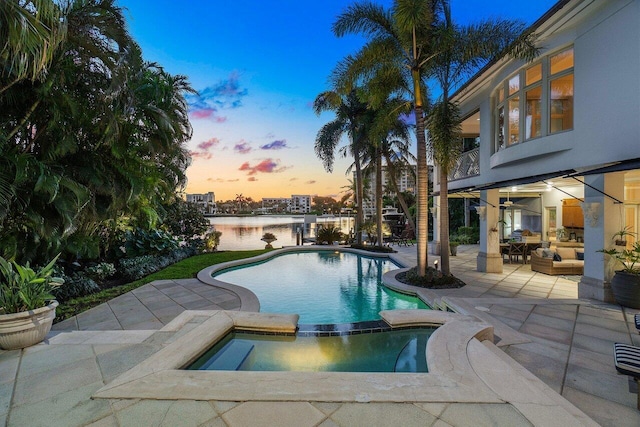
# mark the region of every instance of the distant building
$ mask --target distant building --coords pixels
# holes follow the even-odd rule
[[[217,207],[214,192],[210,192],[203,194],[186,194],[186,202],[197,204],[205,215],[213,215],[217,213]]]
[[[293,195],[289,198],[262,198],[262,204],[261,213],[277,213],[281,212],[300,213],[309,213],[311,210],[311,203],[312,195]]]
[[[311,210],[311,195],[291,195],[291,206],[290,211],[293,213],[309,213]]]
[[[263,198],[262,201],[261,213],[275,213],[290,212],[291,198]]]
[[[372,217],[375,212],[375,196],[376,180],[375,171],[371,171],[364,179],[365,184],[364,195],[363,210],[365,217]],[[412,170],[404,170],[396,178],[396,183],[400,192],[407,192],[415,196],[417,191],[416,178],[416,166],[412,164]],[[396,193],[392,186],[386,166],[383,166],[382,175],[382,181],[383,195],[391,197],[395,197]],[[433,167],[429,166],[429,179],[431,182],[433,171]],[[355,172],[354,174],[354,182],[356,181]]]

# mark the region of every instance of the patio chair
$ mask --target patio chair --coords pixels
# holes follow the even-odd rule
[[[518,242],[513,242],[506,246],[501,249],[501,253],[504,255],[508,255],[509,263],[513,263],[514,259],[518,260],[521,256],[523,264],[526,262],[526,243]]]
[[[634,316],[635,326],[638,331],[640,331],[640,314],[635,314]]]
[[[632,377],[638,386],[639,385],[640,373],[640,347],[621,343],[614,343],[614,361],[616,369],[619,373]],[[637,408],[640,409],[640,392],[638,392],[637,403]]]

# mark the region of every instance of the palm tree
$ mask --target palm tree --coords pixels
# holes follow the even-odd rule
[[[21,80],[26,79],[33,82],[41,78],[45,74],[55,52],[66,36],[67,22],[62,17],[62,12],[58,4],[50,0],[35,0],[28,2],[23,2],[16,0],[5,0],[0,3],[0,39],[2,43],[0,50],[0,95]]]
[[[450,93],[453,88],[488,61],[499,55],[507,54],[527,60],[533,59],[537,54],[533,36],[524,32],[525,25],[516,21],[502,20],[490,20],[465,26],[456,25],[451,18],[451,10],[449,1],[441,0],[440,12],[433,33],[437,47],[436,54],[431,60],[431,70],[442,91],[442,96],[432,108],[427,120],[430,153],[439,166],[440,176],[440,216],[441,269],[444,274],[450,274],[449,251],[448,175],[460,154],[461,148],[461,118],[458,106],[450,101]]]
[[[315,150],[317,157],[322,160],[326,172],[332,172],[335,156],[335,152],[342,138],[346,134],[350,141],[348,146],[341,149],[343,155],[349,154],[353,155],[356,174],[356,244],[362,244],[362,232],[361,227],[364,222],[363,207],[363,177],[361,165],[361,157],[366,141],[366,134],[363,128],[363,119],[367,109],[366,104],[359,100],[356,91],[352,90],[345,95],[341,91],[336,90],[332,91],[326,91],[318,95],[314,101],[314,110],[318,115],[325,111],[334,111],[336,118],[323,126],[316,135]]]
[[[377,226],[377,241],[379,246],[383,245],[382,208],[382,165],[383,157],[389,163],[391,152],[397,150],[404,153],[408,150],[409,134],[407,125],[400,117],[406,104],[403,100],[396,97],[390,97],[375,108],[370,107],[365,115],[367,126],[368,139],[370,143],[366,146],[364,161],[369,163],[367,169],[373,169],[376,175],[375,201]],[[363,96],[370,92],[364,91]]]
[[[338,18],[333,26],[334,33],[339,37],[352,33],[361,34],[369,38],[367,43],[356,55],[347,57],[340,65],[338,76],[344,76],[346,81],[340,85],[346,87],[362,78],[368,80],[368,86],[381,88],[384,94],[381,101],[389,94],[389,88],[410,94],[416,125],[417,159],[417,187],[418,191],[417,204],[417,271],[419,276],[425,276],[428,261],[427,256],[428,220],[428,173],[424,113],[424,108],[427,103],[425,79],[433,50],[431,34],[438,2],[427,0],[396,0],[390,12],[370,2],[361,2],[350,6]],[[371,99],[375,106],[375,96]]]

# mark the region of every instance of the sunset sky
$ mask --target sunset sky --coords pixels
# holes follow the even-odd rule
[[[159,62],[169,73],[186,75],[199,94],[188,98],[193,137],[188,146],[192,156],[192,164],[187,171],[188,179],[187,193],[215,192],[217,201],[232,199],[239,193],[259,201],[263,197],[289,197],[293,194],[337,196],[348,183],[345,171],[353,159],[337,158],[333,173],[327,173],[312,149],[318,129],[334,117],[329,112],[317,118],[311,107],[316,96],[328,88],[327,78],[338,60],[362,47],[363,40],[354,36],[335,38],[330,29],[337,16],[353,1],[347,0],[308,1],[304,0],[182,0],[117,0],[124,9],[132,36],[140,44],[145,60]],[[456,22],[473,22],[486,17],[505,17],[532,23],[556,2],[549,0],[494,0],[488,1],[452,0],[452,11]],[[379,4],[389,6],[392,0],[379,0]]]

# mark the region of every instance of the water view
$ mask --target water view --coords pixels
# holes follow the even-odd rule
[[[327,217],[318,217],[316,223],[309,223],[305,225],[304,216],[264,215],[260,216],[247,216],[213,217],[209,218],[210,223],[222,234],[218,250],[246,250],[261,249],[265,248],[265,242],[260,240],[265,232],[273,233],[278,239],[271,244],[275,248],[296,245],[296,237],[298,232],[302,233],[304,237],[315,237],[316,226],[323,224],[336,226],[341,228],[342,232],[347,233],[354,227],[354,218],[345,216]]]

